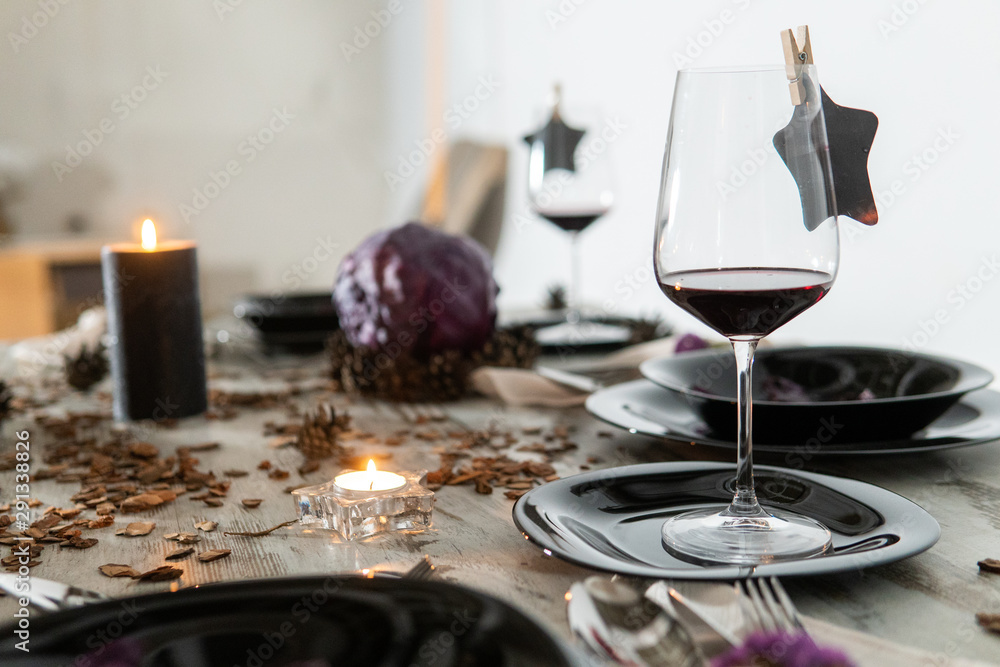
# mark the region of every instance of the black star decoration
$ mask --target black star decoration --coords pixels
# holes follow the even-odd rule
[[[869,111],[836,105],[821,87],[821,102],[825,121],[837,212],[867,225],[875,225],[879,219],[871,186],[867,165],[868,157],[878,126],[878,117]],[[777,133],[773,140],[774,146],[790,171],[799,189],[805,226],[812,231],[833,214],[834,206],[828,195],[821,198],[814,187],[808,187],[812,179],[818,176],[814,150],[819,116],[810,112],[808,103],[796,106],[789,124]],[[824,172],[826,167],[819,161]]]
[[[543,155],[543,173],[555,169],[564,169],[571,172],[575,172],[575,165],[574,154],[577,146],[584,135],[586,131],[573,128],[564,123],[556,107],[548,122],[544,127],[535,132],[524,137],[524,141],[531,147],[540,142]]]

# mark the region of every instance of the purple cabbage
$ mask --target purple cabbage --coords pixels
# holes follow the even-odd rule
[[[495,298],[499,290],[492,275],[492,262],[485,249],[469,237],[451,235],[418,223],[411,222],[399,227],[378,232],[364,240],[340,265],[333,292],[333,301],[347,340],[355,347],[363,346],[385,352],[394,358],[404,350],[420,356],[449,349],[469,351],[482,347],[494,331],[497,312]]]
[[[809,636],[803,633],[767,632],[749,634],[742,644],[713,659],[710,667],[854,667],[854,663],[842,652],[836,649],[817,646]]]
[[[688,333],[681,336],[676,342],[674,352],[676,354],[704,349],[708,347],[708,342],[696,334]]]

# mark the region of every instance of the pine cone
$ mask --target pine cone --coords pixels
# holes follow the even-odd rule
[[[346,413],[338,416],[333,407],[328,404],[320,405],[315,413],[307,413],[303,419],[303,424],[298,434],[298,438],[295,444],[307,459],[321,459],[333,456],[343,457],[350,454],[350,450],[339,443],[341,435],[350,428],[350,416]]]
[[[100,342],[92,352],[85,345],[81,347],[79,354],[74,357],[64,355],[66,380],[68,384],[76,389],[83,391],[88,389],[105,377],[108,371],[108,362],[105,347]]]
[[[337,390],[390,400],[407,402],[455,400],[470,393],[469,376],[479,366],[531,367],[540,349],[534,339],[534,330],[528,326],[495,331],[491,339],[479,350],[468,354],[454,349],[433,354],[427,359],[418,358],[406,352],[394,358],[386,353],[368,348],[351,346],[342,331],[335,332],[328,343],[332,365],[334,383]]]

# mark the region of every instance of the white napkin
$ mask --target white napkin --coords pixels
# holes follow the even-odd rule
[[[571,407],[582,405],[589,393],[542,377],[532,370],[489,367],[481,367],[473,372],[470,378],[474,388],[480,393],[500,400],[506,404],[514,406]],[[648,359],[673,355],[679,336],[672,336],[628,347],[587,365],[587,370],[600,371],[622,368],[634,368]]]

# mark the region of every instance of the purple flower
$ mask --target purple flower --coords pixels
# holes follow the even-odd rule
[[[697,335],[689,333],[683,335],[677,340],[674,351],[677,354],[707,348],[709,344],[704,339]]]
[[[854,667],[854,663],[842,652],[836,649],[817,646],[809,636],[803,633],[765,632],[749,634],[741,645],[733,648],[712,660],[711,667]]]

